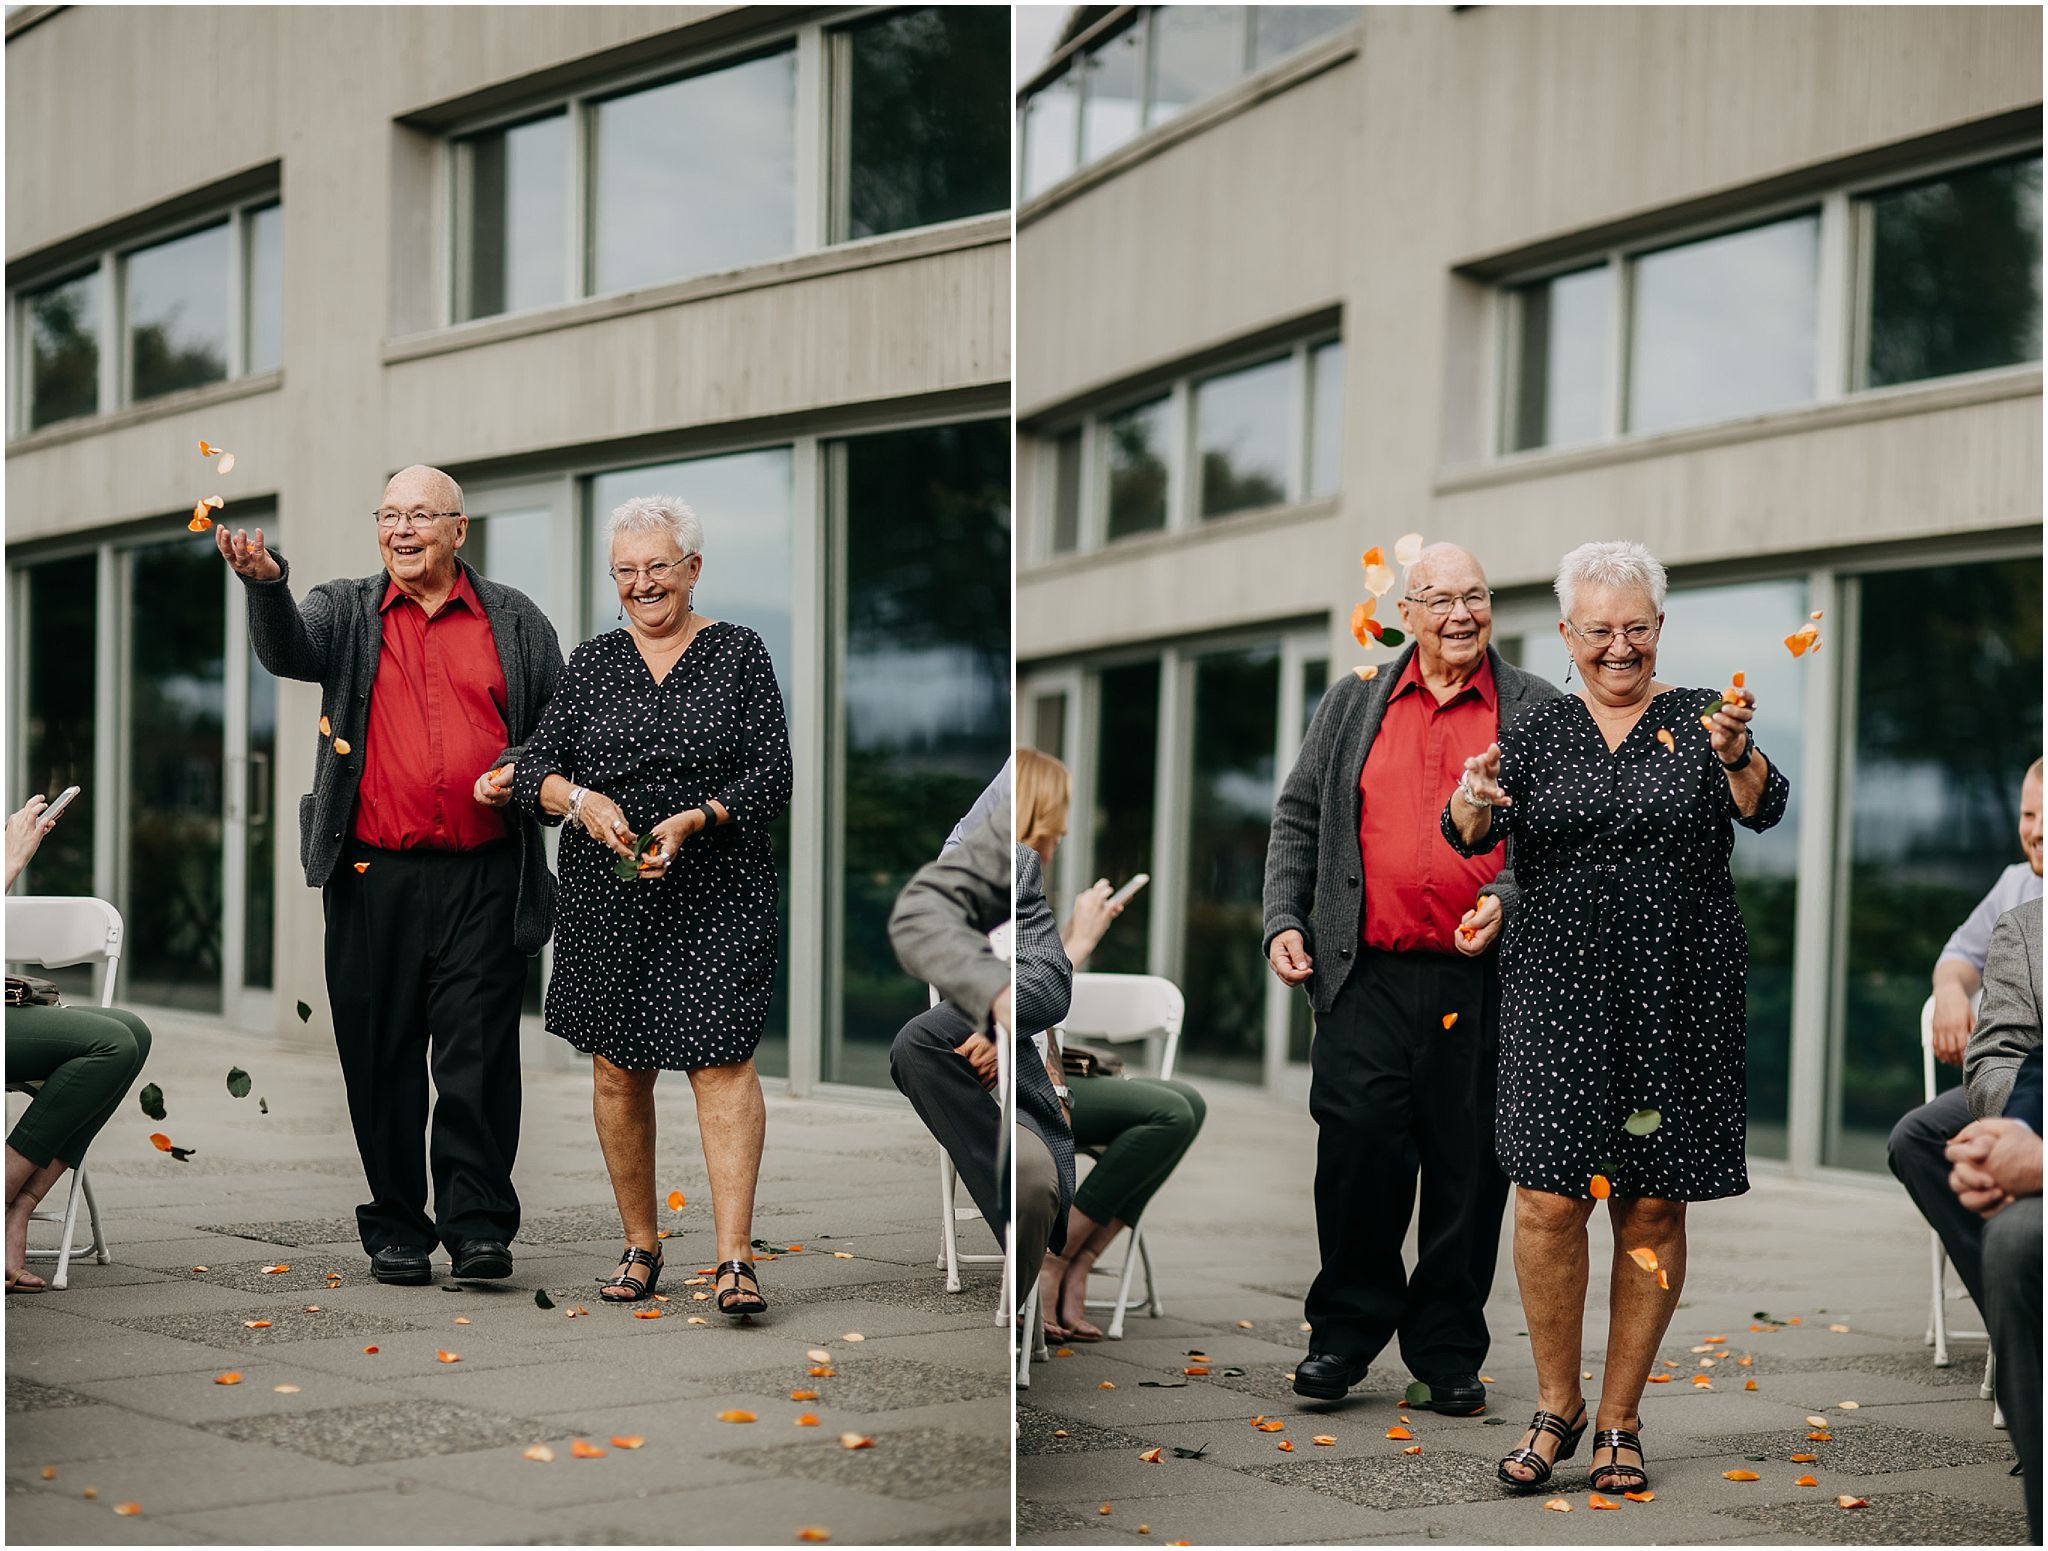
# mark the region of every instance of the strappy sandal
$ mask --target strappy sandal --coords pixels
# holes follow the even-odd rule
[[[1601,1448],[1615,1450],[1616,1458],[1607,1464],[1596,1464],[1589,1467],[1588,1483],[1591,1490],[1607,1492],[1639,1492],[1648,1488],[1648,1475],[1642,1465],[1630,1465],[1619,1461],[1618,1454],[1624,1449],[1634,1452],[1640,1461],[1645,1460],[1638,1433],[1643,1425],[1639,1417],[1636,1430],[1602,1429],[1595,1433],[1593,1451],[1596,1457]]]
[[[5,1292],[11,1294],[15,1293],[30,1294],[40,1293],[47,1290],[48,1283],[34,1273],[23,1270],[7,1271],[5,1281]]]
[[[750,1263],[735,1259],[721,1263],[716,1269],[714,1280],[728,1274],[735,1276],[735,1286],[717,1291],[716,1299],[718,1311],[736,1320],[755,1314],[765,1313],[768,1306],[760,1291],[760,1284],[754,1268]],[[753,1283],[754,1291],[750,1294],[739,1287],[738,1280],[742,1277]]]
[[[652,1252],[629,1243],[620,1259],[629,1269],[608,1279],[598,1278],[600,1301],[618,1303],[642,1301],[655,1292],[664,1263],[664,1254],[658,1249]],[[645,1276],[633,1273],[634,1266],[646,1266]],[[625,1289],[621,1294],[613,1295],[611,1289]]]
[[[1582,1400],[1577,1410],[1577,1426],[1573,1426],[1567,1418],[1545,1410],[1537,1410],[1529,1426],[1530,1443],[1510,1451],[1497,1466],[1497,1479],[1504,1485],[1518,1491],[1530,1491],[1546,1486],[1556,1465],[1572,1457],[1587,1427],[1586,1409]],[[1536,1452],[1533,1445],[1545,1433],[1561,1440],[1554,1456],[1548,1460]],[[1509,1465],[1518,1465],[1532,1470],[1536,1473],[1526,1478],[1509,1474]]]

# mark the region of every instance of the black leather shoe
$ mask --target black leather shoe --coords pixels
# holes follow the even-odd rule
[[[1312,1352],[1297,1364],[1293,1387],[1297,1394],[1315,1399],[1332,1400],[1343,1399],[1351,1388],[1364,1380],[1368,1371],[1368,1363],[1361,1359]]]
[[[373,1253],[371,1260],[372,1275],[381,1283],[404,1285],[425,1285],[433,1280],[428,1250],[419,1247],[399,1245],[386,1247]]]
[[[509,1247],[503,1241],[487,1240],[461,1241],[451,1249],[451,1267],[454,1278],[465,1280],[494,1280],[507,1278],[512,1274],[513,1262]]]
[[[1430,1390],[1430,1399],[1420,1403],[1422,1408],[1448,1415],[1459,1416],[1475,1415],[1485,1409],[1487,1398],[1484,1387],[1476,1374],[1459,1374],[1446,1377],[1425,1380]]]

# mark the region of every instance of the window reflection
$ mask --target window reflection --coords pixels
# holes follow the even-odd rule
[[[569,120],[563,112],[522,125],[474,137],[462,143],[468,225],[467,262],[457,305],[457,319],[473,319],[560,303],[570,298],[565,232],[568,221]]]
[[[1288,428],[1293,370],[1292,358],[1285,357],[1200,382],[1195,391],[1196,440],[1201,472],[1201,514],[1206,519],[1242,510],[1279,504],[1287,499]]]
[[[243,770],[244,866],[242,941],[244,949],[243,983],[248,988],[271,989],[274,982],[275,915],[276,901],[274,850],[279,821],[277,794],[277,680],[259,663],[253,645],[248,648],[247,755]]]
[[[139,400],[226,378],[227,369],[230,246],[226,222],[128,255],[123,264],[126,282],[125,309],[129,355],[130,399]]]
[[[1984,564],[1923,567],[1860,577],[1859,639],[1827,644],[1854,653],[1852,746],[1844,759],[1851,840],[1846,960],[1838,986],[1830,1112],[1823,1162],[1873,1170],[1885,1168],[1885,1138],[1900,1115],[1923,1101],[1919,1008],[1930,993],[1932,968],[1948,936],[2021,853],[2017,837],[2018,798],[2023,772],[2042,749],[2041,559],[2036,557]],[[1958,1079],[1954,1068],[1936,1068],[1945,1087]]]
[[[591,120],[593,178],[591,264],[593,288],[600,294],[730,269],[790,254],[795,244],[795,56],[786,51],[601,102]]]
[[[1515,358],[1518,366],[1509,450],[1572,445],[1595,440],[1604,433],[1612,318],[1612,269],[1605,264],[1529,285],[1517,290]]]
[[[25,791],[9,794],[9,812],[38,792],[53,802],[65,788],[77,784],[82,790],[39,847],[28,866],[21,892],[37,894],[93,895],[93,814],[98,801],[94,778],[94,727],[97,673],[97,557],[92,554],[25,567],[26,629]]]
[[[1250,6],[1253,31],[1253,68],[1258,69],[1350,24],[1356,17],[1357,7],[1337,5],[1260,5]]]
[[[1243,72],[1244,6],[1167,5],[1152,8],[1153,52],[1152,92],[1145,119],[1148,126],[1166,122],[1198,102],[1222,90]]]
[[[848,236],[858,238],[965,217],[1002,208],[1007,202],[1009,137],[1006,91],[1010,18],[1006,6],[967,5],[898,11],[849,31]]]
[[[1097,674],[1097,726],[1093,850],[1094,872],[1120,887],[1138,872],[1159,873],[1152,851],[1157,769],[1161,670],[1158,659],[1104,668]],[[1155,889],[1149,886],[1133,896],[1086,966],[1100,972],[1147,973],[1150,919]],[[1070,815],[1070,829],[1078,828],[1082,816]],[[1062,912],[1072,907],[1069,899],[1060,901]]]
[[[1876,386],[2036,361],[2041,358],[2041,158],[2036,156],[1975,168],[1881,194],[1870,200],[1871,282],[1865,386]]]
[[[1110,39],[1095,45],[1085,57],[1086,80],[1081,155],[1083,163],[1098,159],[1134,137],[1142,130],[1146,28],[1142,12],[1132,24]]]
[[[281,362],[282,270],[282,206],[274,204],[247,213],[244,218],[247,373],[254,374],[275,370]]]
[[[1340,489],[1343,427],[1343,344],[1333,339],[1310,352],[1310,428],[1307,497],[1312,499],[1335,494]]]
[[[1039,88],[1027,102],[1023,127],[1024,151],[1024,196],[1030,197],[1054,185],[1075,170],[1079,106],[1073,71],[1070,67]]]
[[[1651,432],[1809,403],[1815,395],[1819,219],[1810,214],[1645,255],[1634,262],[1628,430]]]
[[[825,1079],[887,1088],[889,1047],[900,1027],[927,1007],[927,988],[904,975],[888,938],[887,921],[896,897],[912,874],[935,856],[948,833],[1009,756],[1009,435],[1007,421],[984,421],[852,438],[845,442],[846,638],[835,676],[845,782],[838,802],[841,876],[840,1037],[826,1048]]]
[[[1104,418],[1101,429],[1106,455],[1108,487],[1107,512],[1107,537],[1112,540],[1136,533],[1163,528],[1167,523],[1169,399],[1161,398]]]
[[[98,273],[90,273],[31,294],[26,302],[30,346],[29,423],[30,429],[73,417],[97,412],[100,328]]]
[[[1052,550],[1055,554],[1071,552],[1078,544],[1082,483],[1082,434],[1079,427],[1057,434],[1054,443],[1054,476]]]

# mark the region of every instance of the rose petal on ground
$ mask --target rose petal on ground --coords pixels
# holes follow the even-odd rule
[[[1285,1421],[1278,1419],[1267,1419],[1257,1423],[1258,1430],[1269,1433],[1284,1431]]]
[[[1187,1367],[1182,1370],[1185,1376],[1209,1376],[1211,1369],[1205,1367]]]
[[[140,1503],[131,1502],[118,1505],[113,1510],[117,1515],[126,1516],[139,1516],[142,1511]]]
[[[1810,1414],[1805,1417],[1806,1424],[1813,1428],[1823,1429],[1829,1426],[1826,1417]]]
[[[689,1316],[686,1321],[687,1324],[703,1326],[708,1326],[709,1322],[707,1319],[697,1316]]]
[[[1847,1411],[1860,1409],[1860,1403],[1846,1400],[1837,1403],[1839,1409]]]
[[[821,1543],[830,1541],[831,1537],[830,1531],[822,1527],[814,1526],[806,1526],[799,1529],[796,1533],[796,1539],[801,1542]]]
[[[1423,1446],[1419,1444],[1412,1444],[1403,1448],[1401,1451],[1403,1455],[1419,1455],[1423,1450]]]
[[[90,1486],[83,1488],[82,1497],[87,1500],[91,1500],[96,1499],[98,1495],[96,1487]]]
[[[825,1363],[831,1361],[832,1355],[827,1350],[815,1347],[807,1350],[806,1355],[813,1363]]]
[[[437,1350],[437,1361],[443,1364],[451,1364],[458,1363],[462,1360],[459,1354],[444,1350]]]
[[[721,1422],[735,1424],[754,1423],[758,1419],[754,1413],[738,1409],[729,1409],[718,1413],[716,1419]]]
[[[243,1321],[244,1328],[252,1329],[271,1328],[273,1322],[264,1318],[263,1320]]]
[[[1745,1381],[1744,1387],[1746,1391],[1756,1391],[1759,1387],[1755,1378],[1750,1378]]]
[[[1671,1382],[1671,1374],[1655,1374],[1647,1377],[1646,1383],[1667,1383]]]
[[[865,1336],[858,1332],[847,1332],[842,1335],[841,1339],[850,1343],[857,1343],[864,1342]]]
[[[522,1451],[522,1458],[537,1462],[553,1462],[556,1457],[554,1450],[546,1444],[535,1444],[528,1447]]]
[[[1818,1483],[1815,1477],[1809,1474],[1797,1478],[1793,1484],[1799,1487],[1816,1487]]]
[[[606,1457],[609,1451],[579,1438],[572,1441],[571,1452],[575,1458],[593,1459]]]
[[[1117,1387],[1113,1382],[1105,1380],[1098,1384],[1098,1389],[1103,1390],[1113,1390]]]
[[[151,1133],[148,1138],[151,1144],[160,1151],[170,1152],[172,1145],[167,1135],[160,1133]]]
[[[639,1319],[658,1319],[664,1317],[664,1310],[657,1308],[643,1309],[634,1311],[634,1318]]]
[[[857,1257],[851,1252],[837,1250],[832,1253],[834,1258],[850,1260]]]
[[[58,1470],[56,1466],[52,1465],[43,1467],[41,1471],[41,1478],[46,1481],[56,1479],[58,1475]]]
[[[845,1432],[838,1437],[841,1448],[851,1451],[867,1449],[875,1446],[874,1437],[854,1432]]]
[[[616,1435],[609,1438],[610,1445],[623,1450],[636,1450],[644,1445],[646,1439],[641,1435]]]
[[[686,1198],[680,1190],[672,1190],[667,1197],[667,1208],[672,1212],[680,1211],[684,1209]]]
[[[225,1372],[215,1376],[213,1382],[218,1385],[239,1385],[242,1381],[242,1375],[238,1372]]]
[[[1713,1335],[1704,1338],[1705,1343],[1711,1346],[1725,1343],[1728,1338],[1724,1335]]]
[[[377,1354],[380,1350],[378,1346],[374,1345],[369,1345],[362,1349],[365,1355]]]
[[[1151,1449],[1143,1452],[1139,1456],[1141,1461],[1154,1464],[1162,1463],[1163,1448],[1155,1446]]]
[[[1868,1506],[1867,1500],[1845,1494],[1838,1496],[1836,1500],[1838,1508],[1846,1510],[1864,1508]]]
[[[1254,1322],[1249,1320],[1239,1320],[1235,1322],[1236,1328],[1248,1330],[1254,1328]]]
[[[1810,1463],[1817,1462],[1818,1455],[1810,1453],[1796,1453],[1788,1457],[1791,1463]]]
[[[819,1378],[836,1377],[836,1368],[826,1365],[812,1366],[807,1372],[810,1377]]]
[[[273,1386],[274,1392],[282,1394],[295,1394],[300,1392],[300,1386],[286,1383]]]
[[[1312,1439],[1313,1445],[1325,1447],[1334,1446],[1338,1440],[1332,1435],[1315,1435]]]
[[[1643,1491],[1631,1491],[1623,1493],[1624,1498],[1632,1502],[1646,1503],[1654,1500],[1656,1494],[1652,1491],[1645,1490]]]
[[[1825,1431],[1813,1431],[1807,1435],[1809,1441],[1818,1442],[1833,1442],[1833,1433]]]
[[[1108,1503],[1103,1503],[1097,1510],[1099,1516],[1109,1516],[1112,1512],[1112,1506]]]
[[[1722,1473],[1724,1479],[1735,1482],[1752,1482],[1762,1479],[1757,1473],[1744,1470],[1731,1470]]]
[[[1691,1380],[1695,1388],[1709,1389],[1713,1388],[1711,1378],[1703,1374],[1695,1374]]]
[[[1851,1333],[1851,1327],[1843,1324],[1831,1324],[1826,1328],[1833,1333]]]
[[[1554,1498],[1545,1502],[1543,1506],[1548,1510],[1568,1513],[1572,1511],[1572,1504],[1561,1498]]]
[[[1405,1427],[1396,1426],[1388,1429],[1384,1436],[1390,1440],[1402,1441],[1411,1440],[1414,1434]]]
[[[1596,1492],[1589,1494],[1588,1508],[1598,1510],[1619,1510],[1620,1504],[1606,1498]]]

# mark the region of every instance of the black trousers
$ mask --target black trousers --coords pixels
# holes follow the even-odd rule
[[[1965,1088],[1958,1086],[1942,1092],[1933,1100],[1904,1114],[1888,1137],[1888,1164],[1928,1223],[1934,1228],[1971,1299],[1981,1312],[1987,1308],[1987,1292],[1982,1265],[1985,1220],[1963,1205],[1948,1183],[1952,1166],[1945,1154],[1946,1143],[1972,1120]]]
[[[1305,1300],[1313,1351],[1373,1361],[1396,1335],[1404,1365],[1420,1380],[1440,1380],[1477,1373],[1490,1346],[1483,1308],[1491,1288],[1508,1183],[1494,1156],[1494,1123],[1498,1041],[1498,982],[1494,959],[1359,949],[1358,962],[1328,1015],[1318,1019],[1312,1050],[1311,1113],[1319,1128],[1315,1191],[1321,1270]],[[1405,1273],[1401,1250],[1416,1202],[1420,1179],[1419,1255],[1412,1274]]]
[[[368,1252],[395,1245],[428,1248],[474,1239],[513,1240],[520,1223],[511,1177],[520,1124],[519,1022],[528,964],[511,940],[518,883],[518,847],[505,843],[480,852],[388,851],[352,845],[323,891],[328,991],[353,1129],[372,1199],[357,1209],[360,1236]],[[433,1180],[435,1216],[427,1214],[428,1160]],[[430,1144],[428,1140],[430,1070],[434,1097]]]
[[[973,1024],[955,1008],[943,1002],[912,1019],[897,1034],[890,1053],[891,1080],[910,1101],[924,1124],[947,1153],[1000,1246],[1010,1216],[1008,1179],[997,1174],[997,1144],[1002,1112],[995,1094],[983,1088],[973,1066],[956,1051],[975,1029]]]

